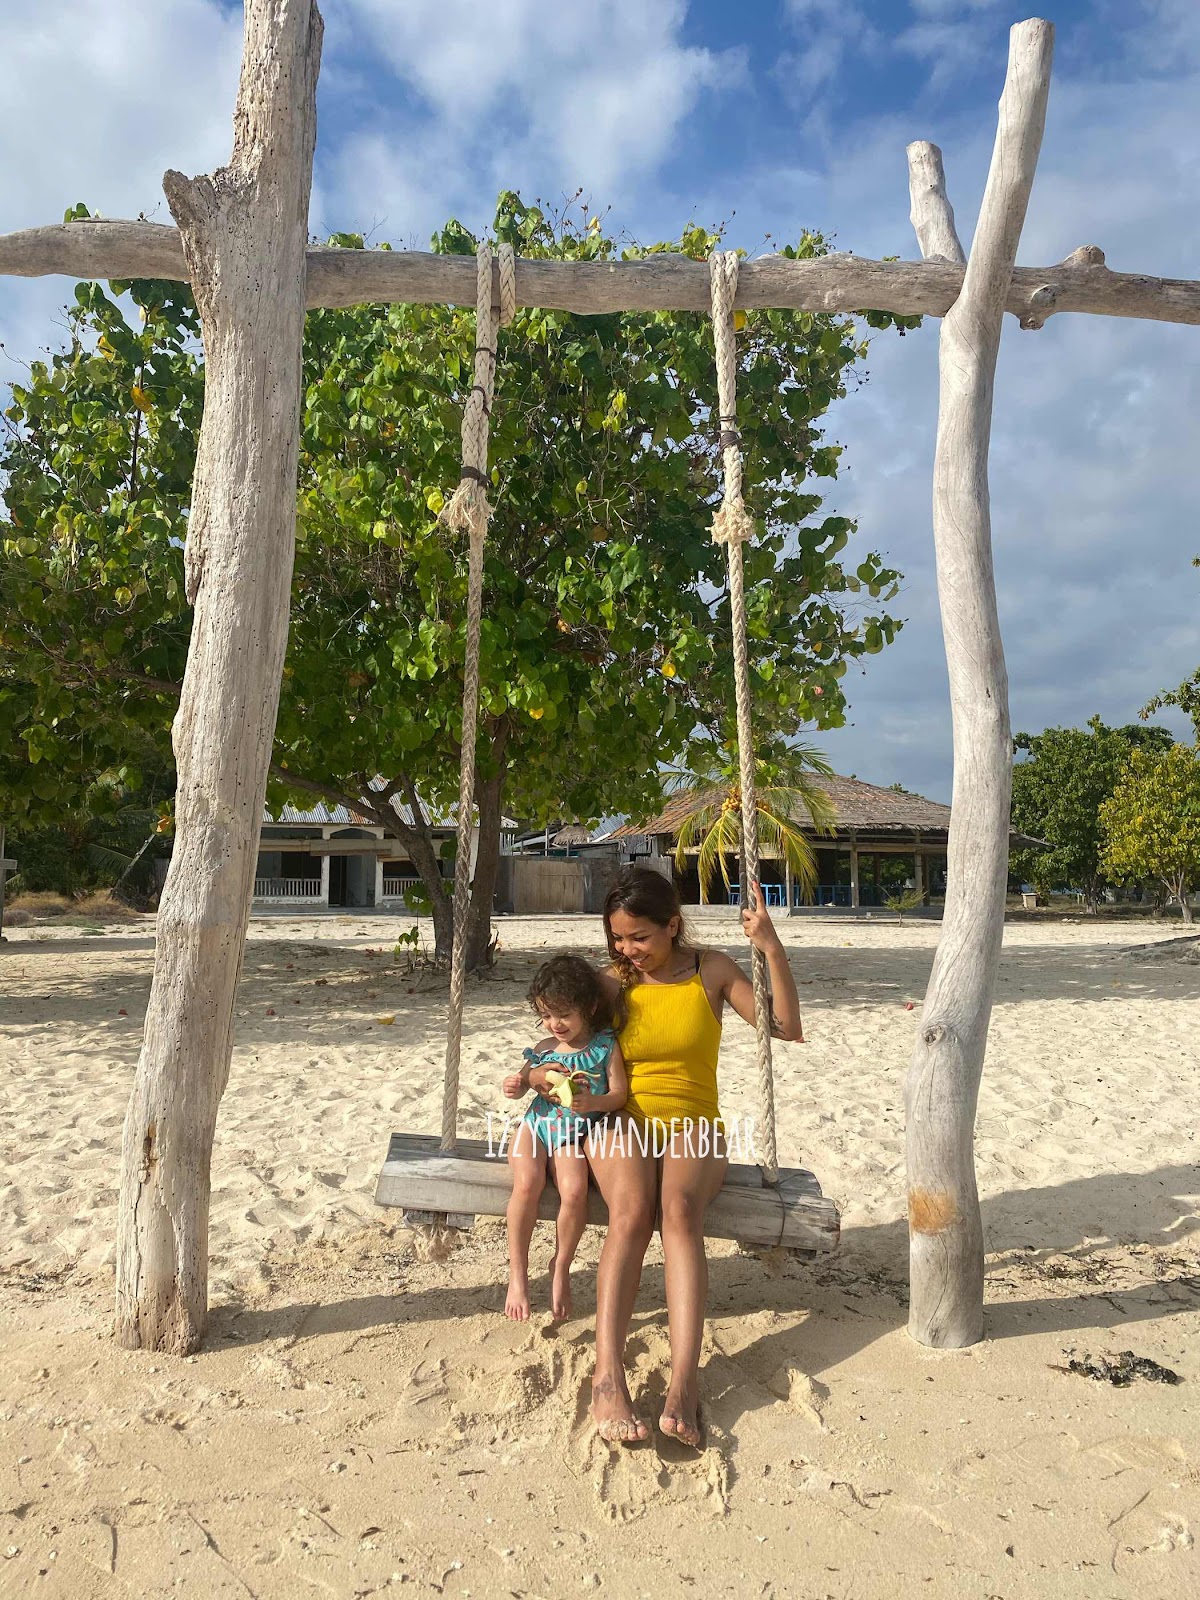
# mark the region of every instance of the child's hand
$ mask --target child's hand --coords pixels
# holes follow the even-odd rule
[[[576,1078],[573,1082],[573,1094],[571,1104],[571,1109],[574,1114],[587,1115],[594,1111],[595,1103],[598,1098],[587,1085],[586,1081]]]
[[[544,1097],[549,1097],[553,1086],[547,1076],[547,1069],[542,1067],[531,1067],[528,1076],[528,1083],[530,1088]]]
[[[507,1076],[503,1080],[502,1087],[505,1097],[512,1099],[519,1099],[527,1092],[520,1073]]]

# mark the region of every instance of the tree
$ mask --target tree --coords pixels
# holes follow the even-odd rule
[[[718,729],[732,700],[724,562],[706,532],[718,475],[711,331],[702,315],[584,316],[529,310],[502,334],[492,444],[494,513],[487,556],[477,793],[482,837],[472,899],[471,960],[487,952],[502,810],[527,817],[568,812],[582,821],[654,804],[659,764],[678,755],[696,728]],[[272,791],[347,800],[400,834],[431,898],[440,951],[449,946],[451,905],[421,799],[442,810],[457,796],[466,552],[437,525],[436,513],[459,474],[459,423],[474,343],[474,315],[446,307],[368,306],[312,312],[307,320],[297,548],[290,639],[277,727]],[[21,740],[54,695],[67,695],[59,742],[96,723],[114,749],[127,716],[145,719],[165,744],[189,621],[177,577],[185,511],[174,490],[189,456],[182,444],[161,495],[145,458],[146,440],[175,439],[197,406],[202,380],[184,288],[168,303],[154,286],[131,287],[165,351],[154,369],[142,335],[104,332],[115,355],[92,355],[87,342],[121,314],[100,288],[81,290],[74,344],[19,397],[7,464],[21,533],[4,544],[4,561],[23,569],[19,600],[2,621],[19,663],[7,724]],[[823,440],[819,421],[866,348],[850,319],[755,310],[740,337],[748,502],[764,532],[746,556],[751,647],[763,712],[790,725],[838,726],[846,716],[842,677],[848,662],[882,650],[900,625],[883,610],[899,579],[875,552],[841,562],[854,524],[822,513],[812,482],[836,475],[840,451]],[[505,193],[493,231],[525,255],[603,261],[618,251],[595,218],[558,222]],[[127,477],[135,430],[141,442],[132,506],[118,473],[96,485],[86,466],[96,434],[120,443]],[[72,471],[46,496],[34,483],[42,463],[64,455]],[[694,227],[665,249],[706,256],[717,239]],[[57,647],[38,676],[23,666],[49,622]],[[439,250],[473,252],[474,238],[452,223],[434,241]],[[824,241],[806,234],[792,255],[822,254]],[[66,575],[54,585],[40,568],[48,553]],[[61,559],[67,518],[75,555]],[[111,620],[114,584],[126,609]]]
[[[1017,734],[1014,747],[1029,758],[1016,764],[1013,771],[1012,825],[1015,830],[1045,842],[1048,848],[1014,850],[1009,868],[1015,878],[1034,882],[1041,892],[1048,892],[1053,885],[1077,885],[1084,893],[1088,910],[1093,912],[1105,879],[1101,860],[1103,840],[1099,817],[1100,805],[1111,796],[1134,748],[1163,749],[1173,743],[1169,730],[1133,725],[1112,729],[1093,716],[1086,729],[1050,728],[1037,735]]]
[[[1169,896],[1179,903],[1184,923],[1192,924],[1193,916],[1188,900],[1189,891],[1200,883],[1200,749],[1174,743],[1165,750],[1134,749],[1111,797],[1100,806],[1104,868],[1116,877],[1152,877],[1162,882]]]
[[[1145,720],[1165,707],[1177,707],[1192,719],[1196,741],[1200,743],[1200,668],[1196,669],[1189,678],[1172,690],[1162,691],[1151,699],[1141,710],[1140,717]],[[1200,555],[1192,560],[1192,566],[1200,568]]]
[[[156,777],[129,790],[114,776],[105,776],[89,787],[79,806],[58,813],[54,822],[17,831],[9,840],[20,861],[20,871],[9,883],[11,893],[50,890],[70,896],[98,888],[119,888],[144,897],[153,887],[150,869],[153,842],[163,834],[170,785]]]
[[[182,554],[203,391],[203,373],[194,349],[199,327],[187,285],[148,280],[111,288],[127,295],[141,326],[132,328],[118,303],[97,284],[80,284],[67,314],[70,346],[47,362],[33,362],[26,382],[13,385],[0,460],[8,518],[0,531],[0,788],[10,823],[26,828],[53,824],[65,814],[86,811],[89,790],[105,774],[132,791],[146,773],[174,768],[169,739],[190,632],[190,611],[183,594]]]
[[[739,762],[732,740],[721,745],[693,745],[687,768],[678,768],[668,776],[667,792],[687,797],[688,806],[679,830],[676,853],[676,868],[685,870],[689,850],[696,849],[701,901],[706,901],[713,878],[719,871],[726,888],[730,887],[728,856],[740,857],[742,884],[746,883]],[[803,829],[805,821],[819,833],[831,833],[837,815],[831,800],[816,778],[832,776],[832,769],[821,754],[809,746],[794,743],[776,748],[769,757],[756,755],[755,792],[760,847],[778,851],[807,895],[815,889],[818,874],[815,854]]]

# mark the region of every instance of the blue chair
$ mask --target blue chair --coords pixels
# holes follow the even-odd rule
[[[782,906],[784,902],[784,893],[783,886],[775,883],[768,883],[763,885],[764,893],[767,906]]]
[[[740,884],[732,883],[728,889],[728,899],[727,903],[732,906],[740,906]]]

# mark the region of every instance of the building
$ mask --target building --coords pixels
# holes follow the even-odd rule
[[[926,903],[944,893],[950,807],[918,795],[874,786],[846,776],[812,779],[833,801],[837,819],[833,832],[824,836],[798,818],[817,859],[818,881],[811,903],[856,908],[882,905],[890,888],[905,880],[921,891]],[[655,818],[619,827],[605,836],[605,842],[619,841],[629,863],[652,864],[673,859],[681,824],[702,797],[680,793],[671,798]],[[767,904],[796,907],[805,902],[784,860],[768,851],[763,854],[761,874]],[[684,903],[699,904],[701,897],[693,849],[686,870],[675,873]],[[737,861],[728,860],[732,903],[740,899]],[[725,899],[726,891],[720,880],[710,887],[710,898]],[[718,799],[723,791],[713,790],[709,794]]]
[[[344,806],[319,802],[307,810],[286,804],[277,817],[264,812],[254,886],[254,901],[257,908],[312,908],[329,907],[402,909],[407,891],[420,886],[419,876],[398,836],[385,829],[373,817]],[[453,877],[456,822],[453,816],[428,816],[443,876]],[[501,849],[511,848],[516,824],[503,819]],[[404,821],[411,824],[412,811],[393,798],[392,805]],[[478,849],[478,828],[472,834],[472,869]]]

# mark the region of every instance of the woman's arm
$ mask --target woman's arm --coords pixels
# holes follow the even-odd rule
[[[755,895],[755,907],[744,906],[742,910],[743,930],[750,942],[765,955],[772,998],[772,1035],[791,1042],[804,1042],[797,989],[784,949],[767,911],[760,882],[751,880]],[[735,962],[726,957],[721,959],[728,965],[723,992],[730,1005],[751,1026],[756,1022],[752,981]]]
[[[628,1094],[628,1075],[619,1044],[614,1043],[607,1067],[608,1091],[601,1095],[593,1095],[586,1089],[577,1090],[571,1108],[582,1114],[601,1114],[624,1108]]]

